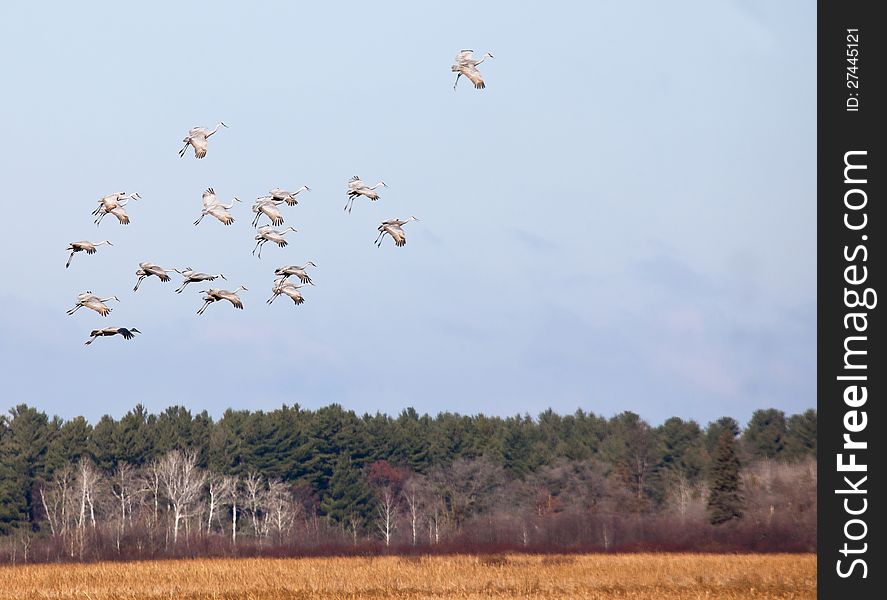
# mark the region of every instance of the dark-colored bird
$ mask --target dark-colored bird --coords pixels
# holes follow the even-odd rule
[[[142,333],[137,329],[135,328],[113,327],[93,330],[90,334],[90,338],[85,343],[85,345],[90,345],[96,338],[100,337],[113,336],[119,334],[125,339],[128,340],[133,338],[135,333]]]

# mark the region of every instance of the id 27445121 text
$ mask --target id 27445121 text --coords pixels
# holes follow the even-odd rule
[[[860,82],[858,73],[859,51],[859,41],[860,37],[858,28],[848,28],[846,31],[846,57],[847,62],[846,73],[846,86],[848,93],[845,106],[848,112],[858,112],[860,104]]]

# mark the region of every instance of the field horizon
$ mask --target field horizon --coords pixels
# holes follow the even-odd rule
[[[0,591],[0,600],[27,600],[50,597],[63,599],[86,598],[92,600],[166,598],[197,600],[226,599],[278,600],[284,598],[389,598],[418,600],[428,598],[479,599],[493,597],[528,598],[626,598],[636,600],[656,599],[721,598],[733,600],[816,598],[816,554],[724,554],[674,553],[525,555],[507,554],[432,556],[396,556],[280,559],[270,558],[227,558],[69,564],[7,565],[0,567],[0,577],[7,583]]]

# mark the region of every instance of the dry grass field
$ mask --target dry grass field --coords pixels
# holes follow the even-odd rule
[[[232,599],[257,600],[390,598],[399,599],[451,599],[514,598],[564,599],[601,598],[675,600],[700,599],[776,599],[815,598],[816,580],[815,555],[618,554],[614,555],[543,556],[479,556],[277,559],[226,559],[56,565],[0,566],[0,599],[28,600],[33,599],[131,600],[171,598],[186,600]]]

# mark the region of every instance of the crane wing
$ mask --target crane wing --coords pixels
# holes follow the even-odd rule
[[[202,199],[204,208],[208,208],[212,205],[217,203],[216,195],[213,188],[209,188],[202,194]]]
[[[231,302],[234,307],[239,309],[243,309],[243,303],[237,295],[232,292],[225,292],[220,294],[222,298],[223,298]]]
[[[214,206],[209,208],[207,212],[220,221],[225,225],[229,225],[233,223],[235,219],[223,208],[218,206]]]
[[[201,158],[205,157],[207,150],[208,144],[207,140],[205,136],[190,137],[190,144],[194,147],[195,151],[195,155],[197,158]]]
[[[109,212],[115,216],[121,224],[126,225],[130,223],[130,219],[122,207],[118,206],[109,211]]]
[[[464,67],[460,69],[460,72],[470,80],[474,85],[476,89],[485,89],[485,84],[479,71],[476,67],[471,66],[469,67]]]
[[[457,65],[462,65],[471,63],[473,60],[473,50],[468,49],[460,51],[456,56],[455,61]]]

